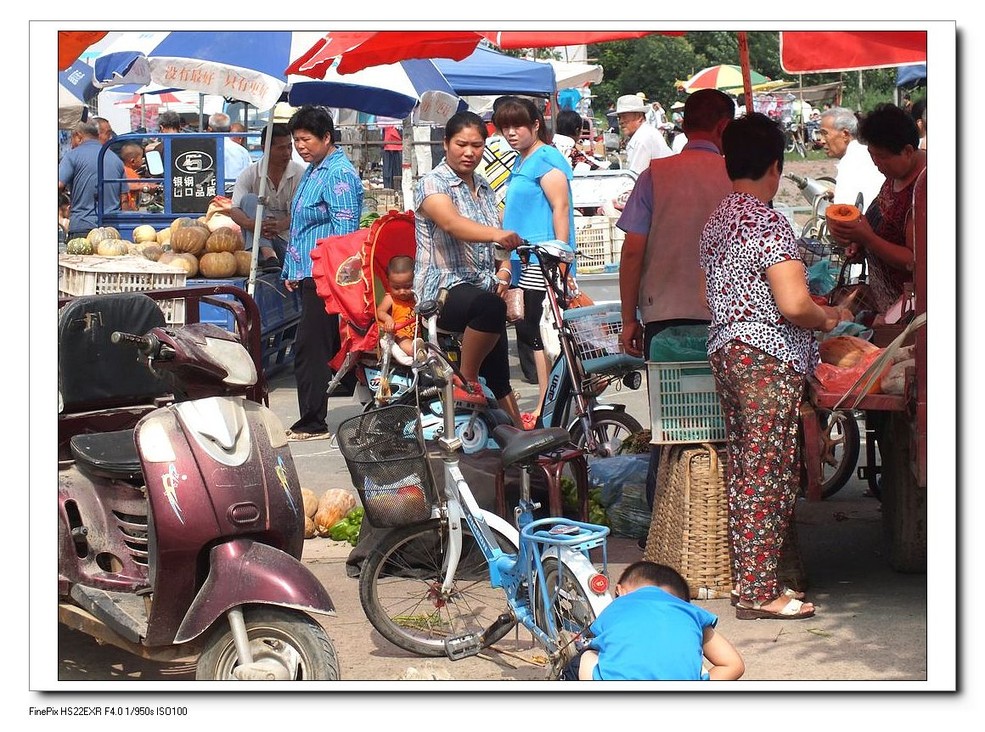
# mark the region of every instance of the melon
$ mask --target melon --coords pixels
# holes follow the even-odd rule
[[[66,253],[76,255],[89,255],[93,254],[93,247],[87,238],[77,237],[68,241],[66,247]]]
[[[845,223],[849,223],[856,220],[861,216],[861,212],[856,206],[848,204],[832,204],[825,208],[824,214],[827,219]]]
[[[157,233],[151,225],[146,224],[135,227],[132,233],[133,241],[137,243],[150,242],[156,242],[157,238]]]

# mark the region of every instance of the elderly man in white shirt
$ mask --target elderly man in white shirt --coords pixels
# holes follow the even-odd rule
[[[667,157],[673,154],[661,132],[651,125],[645,123],[648,106],[638,95],[625,95],[617,98],[616,113],[620,130],[628,140],[626,147],[627,167],[638,175],[648,168],[652,159]]]
[[[833,202],[857,205],[860,194],[863,203],[860,207],[863,212],[873,203],[885,179],[873,163],[866,146],[857,140],[858,121],[854,111],[843,107],[832,107],[821,114],[820,131],[821,142],[828,156],[838,160],[837,167],[836,184]]]

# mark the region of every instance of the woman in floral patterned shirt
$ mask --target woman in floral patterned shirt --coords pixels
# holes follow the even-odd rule
[[[813,616],[815,608],[799,593],[781,586],[777,575],[780,554],[791,522],[799,486],[798,417],[806,377],[819,361],[814,329],[829,331],[850,313],[815,304],[809,295],[805,267],[799,257],[795,237],[786,218],[770,207],[782,174],[784,139],[779,126],[763,114],[754,113],[730,122],[723,135],[723,151],[733,190],[710,217],[700,239],[700,262],[706,274],[706,290],[712,318],[707,348],[726,422],[728,518],[733,587],[738,591],[737,619],[795,619]]]

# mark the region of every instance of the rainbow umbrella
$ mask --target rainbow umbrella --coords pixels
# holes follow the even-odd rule
[[[687,93],[691,93],[700,89],[717,89],[727,92],[741,92],[743,88],[743,79],[741,66],[736,65],[717,65],[703,69],[685,81],[680,83],[680,87]],[[753,86],[769,82],[769,78],[750,69],[750,81]]]

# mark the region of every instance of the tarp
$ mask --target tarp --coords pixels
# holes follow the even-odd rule
[[[900,67],[897,71],[896,87],[904,87],[914,85],[925,81],[927,77],[927,71],[926,64],[916,64]]]
[[[445,59],[434,59],[438,68],[459,95],[488,95],[517,94],[529,96],[550,97],[556,90],[555,72],[551,65],[512,57],[484,48],[477,48],[475,52],[461,61],[453,61]]]
[[[926,62],[927,31],[780,31],[779,37],[781,67],[788,73],[812,73],[846,71],[899,66]]]

